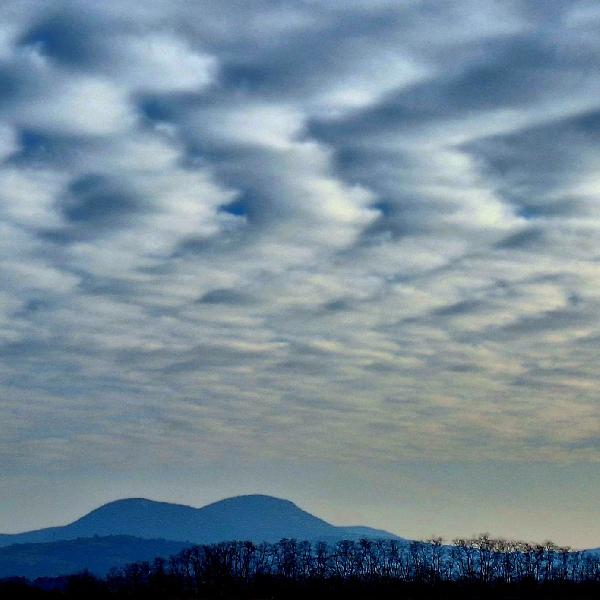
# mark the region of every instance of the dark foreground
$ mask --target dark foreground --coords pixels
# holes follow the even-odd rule
[[[63,578],[30,582],[23,580],[6,580],[0,582],[0,597],[4,600],[54,600],[122,600],[186,600],[190,599],[223,600],[355,600],[426,600],[430,599],[469,600],[523,600],[527,599],[596,600],[600,597],[600,584],[592,582],[579,583],[565,582],[542,583],[528,582],[512,583],[447,582],[429,583],[405,582],[393,580],[366,581],[344,580],[319,580],[299,582],[269,577],[243,585],[208,586],[200,591],[182,590],[172,583],[164,582],[125,589],[113,588],[106,582],[89,575],[84,574]]]

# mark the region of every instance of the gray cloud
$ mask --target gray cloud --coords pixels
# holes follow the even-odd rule
[[[80,447],[96,447],[100,460],[141,443],[149,448],[135,460],[183,460],[227,454],[227,445],[253,457],[294,456],[352,462],[365,455],[377,460],[598,460],[595,351],[600,333],[597,319],[599,222],[597,216],[599,116],[597,67],[600,38],[589,21],[600,18],[586,2],[555,3],[543,12],[530,2],[256,2],[104,2],[91,9],[88,2],[63,3],[50,13],[43,2],[7,2],[0,11],[0,382],[8,422],[28,421],[26,432],[0,433],[0,454],[23,466],[60,459],[76,465]],[[68,415],[64,424],[48,424],[48,414]]]

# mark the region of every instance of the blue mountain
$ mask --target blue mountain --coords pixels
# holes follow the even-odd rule
[[[0,535],[0,547],[16,544],[53,542],[98,536],[131,536],[144,539],[162,539],[196,544],[211,543],[234,540],[277,541],[284,537],[311,540],[335,541],[340,539],[379,538],[389,538],[402,539],[390,533],[366,527],[343,527],[335,526],[303,510],[290,501],[263,495],[248,495],[225,499],[200,508],[137,498],[119,500],[103,505],[70,524],[21,533]]]

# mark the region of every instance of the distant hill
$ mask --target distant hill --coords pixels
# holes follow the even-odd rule
[[[356,539],[363,537],[402,539],[390,533],[366,527],[341,527],[335,526],[301,509],[290,501],[263,495],[247,495],[222,500],[200,508],[136,498],[120,500],[103,505],[68,525],[15,534],[0,535],[0,547],[20,543],[38,543],[71,540],[96,536],[132,536],[145,539],[160,539],[199,544],[234,540],[277,541],[284,537],[313,540],[335,541],[343,538]]]
[[[163,540],[149,540],[126,536],[108,536],[46,543],[20,544],[0,548],[0,578],[14,577],[18,576],[33,579],[39,577],[54,577],[88,570],[97,575],[103,576],[113,567],[139,561],[152,560],[157,557],[166,557],[179,552],[190,544]]]

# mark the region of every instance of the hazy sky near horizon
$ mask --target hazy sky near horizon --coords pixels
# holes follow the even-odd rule
[[[465,535],[480,531],[600,547],[600,39],[600,7],[596,1],[458,0],[225,0],[77,1],[3,0],[0,11],[0,532],[68,521],[104,501],[133,494],[200,505],[227,495],[260,491],[286,497],[332,521],[381,526],[406,536]]]

